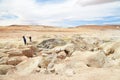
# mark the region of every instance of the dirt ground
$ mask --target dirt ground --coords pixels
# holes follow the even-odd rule
[[[98,28],[97,26],[91,27],[85,27],[67,28],[58,28],[54,27],[36,26],[26,26],[22,25],[24,26],[14,26],[4,27],[0,27],[0,44],[2,45],[4,43],[12,43],[17,45],[18,43],[22,45],[24,45],[23,43],[22,36],[28,36],[26,37],[32,36],[32,40],[35,42],[40,42],[45,39],[54,38],[61,38],[66,40],[70,38],[73,36],[78,34],[82,36],[83,37],[90,37],[88,38],[96,37],[100,39],[108,40],[111,39],[118,41],[120,41],[120,32],[119,28],[113,27],[115,26],[111,27],[112,26],[108,27]],[[92,67],[88,68],[80,67],[81,68],[76,68],[78,69],[77,73],[72,76],[61,75],[51,74],[31,73],[33,74],[31,74],[26,76],[10,75],[0,75],[0,80],[120,80],[119,73],[120,75],[120,69],[110,68],[96,68]],[[76,60],[76,61],[80,59],[76,57],[79,56],[80,55],[76,55],[75,54],[76,58],[74,61]],[[65,63],[67,63],[66,61]]]

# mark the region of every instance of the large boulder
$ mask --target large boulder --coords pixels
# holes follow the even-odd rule
[[[35,55],[35,51],[30,48],[26,48],[22,49],[22,54],[28,57],[33,57]]]
[[[0,64],[7,64],[5,63],[12,65],[16,65],[22,61],[23,59],[23,55],[25,59],[25,56],[29,57],[33,57],[36,50],[33,46],[28,46],[28,48],[20,49],[21,50],[14,48],[9,50],[5,53],[0,53]],[[9,57],[9,58],[8,59],[8,57]]]
[[[33,70],[37,68],[39,63],[41,62],[41,57],[33,57],[35,58],[30,58],[26,60],[25,60],[17,65],[16,64],[16,69],[15,73],[19,75],[28,75],[32,72],[35,71]]]
[[[71,67],[64,63],[58,63],[60,64],[55,64],[54,66],[55,74],[61,75],[72,76],[76,73],[75,72],[72,68],[69,68]]]
[[[60,39],[49,39],[47,40],[42,41],[39,45],[38,43],[37,47],[40,48],[51,49],[57,46],[61,46],[66,44],[66,42],[64,40]]]
[[[68,44],[64,46],[64,50],[67,56],[70,57],[75,50],[75,45],[73,44]]]
[[[51,52],[54,52],[58,54],[61,52],[63,53],[64,51],[66,54],[66,56],[70,57],[75,50],[75,45],[71,43],[69,43],[63,46],[59,46],[52,49]]]
[[[110,56],[109,55],[114,53],[115,50],[111,47],[113,47],[115,43],[113,42],[106,42],[108,43],[103,43],[102,46],[101,44],[99,48],[103,50],[104,51],[106,56]]]
[[[102,46],[101,44],[101,47],[105,53],[105,55],[112,59],[120,59],[120,42],[110,42],[106,43],[105,42]]]
[[[22,56],[25,55],[23,56],[32,57],[35,55],[36,55],[37,50],[38,51],[37,47],[36,47],[32,45],[29,45],[25,47],[20,49]]]
[[[120,59],[113,60],[110,58],[108,58],[105,63],[103,67],[108,68],[115,68],[116,70],[116,68],[120,69]]]
[[[68,64],[77,69],[82,68],[86,68],[87,67],[85,61],[86,63],[86,59],[87,55],[84,53],[86,52],[76,51],[74,52],[73,53],[71,57],[67,57],[65,60],[66,64]]]
[[[25,56],[15,56],[17,57],[12,57],[8,58],[8,59],[6,63],[8,65],[14,65],[14,66],[27,59],[29,59]]]
[[[35,53],[40,50],[35,46],[33,45],[29,45],[28,48],[29,48]]]
[[[120,59],[120,42],[116,42],[112,47],[111,49],[114,50],[113,54],[109,55],[109,57],[111,57],[113,59]]]
[[[84,51],[89,50],[90,51],[94,50],[94,48],[98,46],[99,42],[97,38],[90,38],[92,37],[88,38],[87,36],[87,38],[79,36],[73,36],[73,40],[72,38],[71,43],[75,44],[75,49],[77,50]]]
[[[15,67],[11,65],[10,65],[0,65],[0,75],[4,75],[8,73],[7,72],[11,69]]]
[[[44,49],[40,52],[39,53],[43,56],[47,56],[51,54],[57,54],[59,58],[62,57],[60,58],[65,57],[63,58],[68,57],[70,57],[75,50],[75,45],[71,43],[69,43],[63,46],[56,46],[55,48],[49,49]],[[37,53],[37,55],[38,55],[38,54]]]
[[[95,67],[99,68],[103,67],[106,61],[106,57],[104,53],[105,52],[99,51],[93,51],[95,52],[87,51],[82,52],[78,51],[76,51],[72,54],[74,55],[72,56],[67,60],[71,61],[70,60],[74,62],[75,67],[79,67],[78,66],[83,68],[84,67]],[[75,63],[75,62],[79,62],[80,63]]]
[[[86,63],[88,67],[96,67],[100,68],[104,66],[104,64],[106,61],[106,57],[104,53],[105,52],[100,52],[102,51],[98,52],[87,52],[85,53],[86,57]]]
[[[8,54],[2,53],[0,51],[0,58],[4,57],[8,57]]]
[[[23,56],[22,51],[18,49],[15,48],[10,50],[6,53],[9,54],[9,57],[18,56]]]
[[[56,62],[57,60],[57,55],[55,54],[49,54],[51,55],[43,56],[41,62],[39,63],[39,67],[42,68],[48,68],[49,67],[50,69],[50,65]]]

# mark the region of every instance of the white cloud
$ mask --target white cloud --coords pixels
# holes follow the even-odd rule
[[[116,2],[105,4],[89,6],[82,7],[84,6],[79,6],[80,4],[76,3],[79,1],[77,0],[66,0],[62,3],[54,3],[46,4],[38,3],[34,0],[4,0],[4,1],[0,3],[0,15],[2,15],[8,13],[18,16],[18,18],[17,19],[13,19],[9,20],[8,19],[2,20],[0,20],[0,25],[20,24],[39,24],[50,25],[65,26],[70,24],[65,24],[64,21],[68,21],[83,20],[88,20],[86,21],[95,20],[102,20],[104,17],[109,16],[120,16],[119,12],[117,8],[120,8],[119,3],[120,5],[120,2]],[[89,0],[85,0],[87,1]],[[110,0],[112,1],[114,0]]]
[[[120,0],[78,0],[78,3],[84,6],[91,5],[100,4],[113,2],[120,1]]]

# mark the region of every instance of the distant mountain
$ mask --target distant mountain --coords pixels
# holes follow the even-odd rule
[[[11,25],[9,26],[5,26],[9,29],[16,29],[17,30],[22,29],[26,30],[27,28],[27,30],[32,29],[30,30],[35,29],[36,30],[38,28],[42,28],[42,29],[46,28],[50,29],[54,28],[58,28],[61,29],[59,28],[68,29],[81,28],[94,29],[98,29],[102,30],[107,29],[120,29],[120,25],[83,25],[71,27],[66,28],[62,27],[54,26],[40,25]]]
[[[7,27],[35,27],[48,28],[56,28],[53,26],[41,25],[11,25]]]
[[[82,25],[80,26],[76,26],[76,28],[84,28],[97,29],[120,29],[120,25]]]

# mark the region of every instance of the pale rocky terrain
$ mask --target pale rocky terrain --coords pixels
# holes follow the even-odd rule
[[[44,26],[18,25],[11,25],[13,26],[0,27],[0,80],[120,80],[120,30],[119,26],[116,25],[112,26],[87,26],[68,28],[61,28],[49,26]],[[22,37],[24,35],[27,39],[27,45],[24,45]],[[32,36],[32,41],[31,43],[27,37]]]

